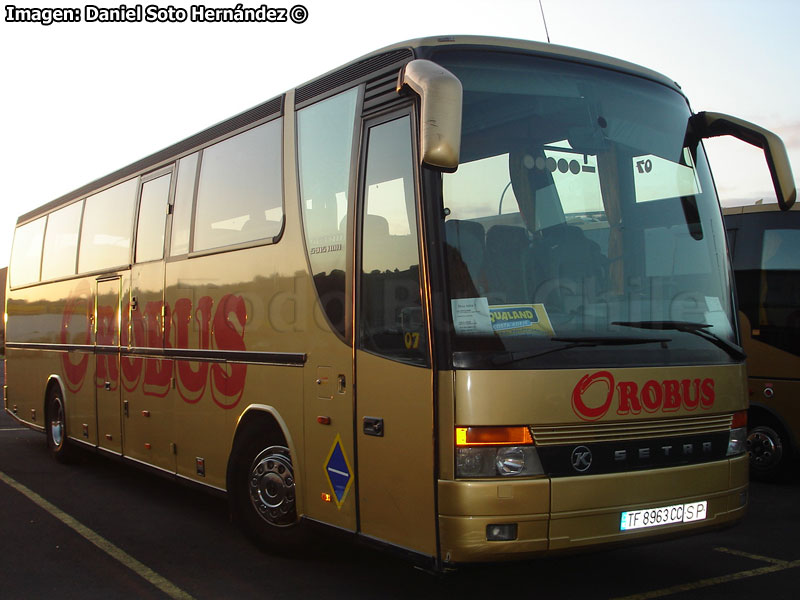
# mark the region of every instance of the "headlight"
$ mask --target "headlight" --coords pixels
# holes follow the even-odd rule
[[[747,411],[742,411],[734,414],[733,416],[726,456],[734,456],[742,454],[746,452],[747,427]]]
[[[728,447],[726,456],[735,456],[746,452],[747,427],[739,427],[741,428],[731,429],[729,439]]]
[[[495,460],[495,464],[498,474],[505,476],[517,476],[543,474],[543,469],[535,447],[531,446],[512,446],[506,447],[498,448]]]
[[[502,427],[491,426],[489,427],[456,427],[456,476],[463,478],[526,476],[544,474],[529,428],[525,426]]]
[[[458,448],[456,458],[456,476],[470,478],[474,477],[492,477],[496,476],[496,468],[495,463],[497,448],[481,447],[476,448]]]

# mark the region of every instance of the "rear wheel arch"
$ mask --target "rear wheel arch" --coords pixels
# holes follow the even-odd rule
[[[298,457],[293,439],[285,422],[277,409],[268,405],[251,405],[239,417],[234,435],[229,458],[226,477],[227,489],[230,489],[232,470],[236,454],[247,437],[255,436],[261,434],[265,439],[281,443],[288,448],[295,466],[298,464]]]
[[[227,471],[226,484],[231,514],[247,536],[270,550],[279,552],[294,551],[301,546],[305,538],[299,506],[295,474],[299,472],[297,468],[297,456],[292,438],[279,412],[269,405],[250,406],[239,419],[233,441]]]
[[[766,407],[751,405],[748,414],[748,425],[747,446],[750,457],[750,469],[752,478],[768,481],[780,481],[787,469],[788,464],[796,455],[796,446],[789,429],[779,415]]]
[[[793,455],[797,455],[798,445],[798,439],[781,415],[772,409],[759,403],[751,403],[748,412],[748,430],[759,425],[766,425],[774,428],[784,434],[787,445],[786,451]]]
[[[68,440],[67,415],[67,399],[62,382],[57,375],[51,375],[45,388],[44,402],[44,428],[47,440],[48,452],[58,461],[64,463],[70,462],[72,455],[72,449]]]
[[[65,387],[62,381],[60,376],[53,374],[48,377],[47,382],[45,388],[45,397],[42,401],[46,402],[47,396],[54,387],[60,392],[62,396],[65,396]]]

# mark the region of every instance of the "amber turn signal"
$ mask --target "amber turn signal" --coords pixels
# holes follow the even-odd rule
[[[510,426],[505,427],[456,427],[456,446],[483,446],[522,445],[529,445],[534,443],[529,429],[527,426]]]

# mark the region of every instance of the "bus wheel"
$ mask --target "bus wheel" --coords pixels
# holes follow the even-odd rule
[[[299,549],[303,541],[302,528],[296,511],[296,490],[294,470],[289,450],[286,446],[266,444],[257,437],[252,437],[244,442],[237,451],[232,476],[230,494],[232,513],[245,533],[260,545],[271,551],[285,553]]]
[[[254,459],[250,467],[248,484],[250,500],[257,513],[269,526],[282,527],[293,525],[296,520],[294,474],[288,448],[281,446],[272,446],[261,451]]]
[[[67,441],[66,430],[66,423],[64,402],[62,394],[58,386],[53,386],[48,393],[46,405],[46,434],[49,453],[58,461],[64,463],[70,462],[71,456],[70,447]]]
[[[784,451],[784,439],[780,429],[761,424],[755,426],[748,432],[747,447],[750,458],[751,475],[756,479],[767,481],[776,481],[782,474],[786,463]]]

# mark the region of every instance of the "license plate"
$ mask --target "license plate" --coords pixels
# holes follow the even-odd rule
[[[707,501],[699,501],[690,503],[631,511],[621,512],[620,531],[661,526],[675,523],[700,521],[707,518]]]

